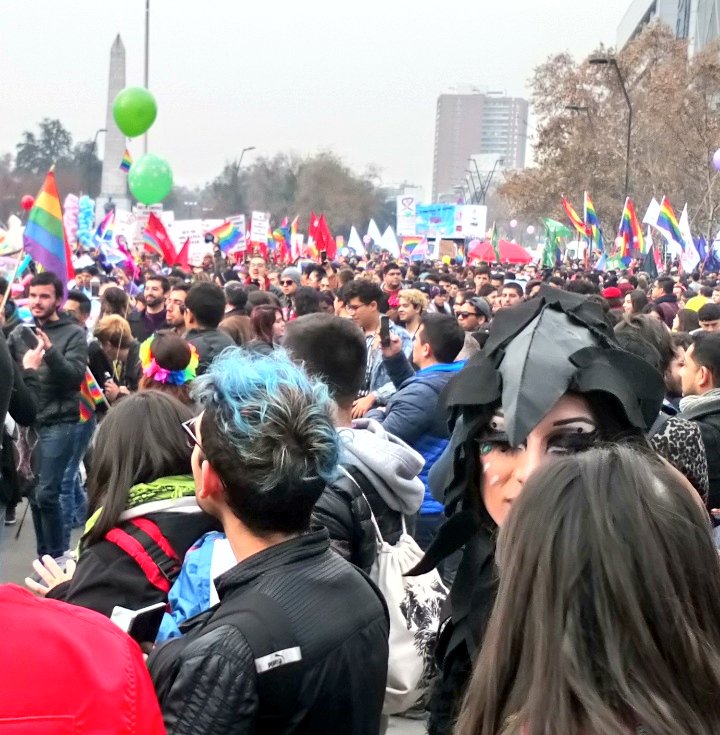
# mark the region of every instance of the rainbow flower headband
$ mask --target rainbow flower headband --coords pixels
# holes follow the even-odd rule
[[[152,354],[151,345],[156,335],[153,335],[141,344],[139,354],[143,370],[143,375],[160,383],[176,385],[183,385],[196,377],[196,373],[199,362],[199,355],[194,345],[188,343],[191,353],[190,359],[187,366],[182,370],[171,371],[161,367],[156,361]]]

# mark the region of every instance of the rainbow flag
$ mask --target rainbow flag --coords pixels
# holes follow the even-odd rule
[[[80,400],[79,404],[80,416],[80,423],[85,423],[91,419],[94,415],[98,406],[106,400],[101,389],[89,368],[86,368],[85,376],[80,387]]]
[[[229,221],[227,221],[218,227],[208,232],[213,235],[220,249],[224,252],[230,249],[231,247],[239,242],[242,236],[239,230]]]
[[[157,239],[152,231],[150,231],[146,228],[143,232],[143,236],[144,250],[147,252],[154,253],[163,258],[164,256],[163,251]]]
[[[631,198],[627,197],[621,219],[619,230],[619,235],[622,239],[622,243],[619,254],[625,264],[629,264],[630,260],[637,251],[644,254],[644,239],[637,215]]]
[[[599,226],[599,220],[595,209],[588,192],[584,192],[584,209],[585,215],[584,219],[586,227],[589,227],[591,231],[592,242],[598,246],[601,236]]]
[[[401,254],[408,255],[414,252],[415,248],[422,242],[423,238],[419,236],[403,236],[401,239],[402,244],[401,247]]]
[[[592,233],[591,228],[583,220],[574,209],[565,196],[562,197],[562,205],[566,214],[577,231],[582,234],[589,237]]]
[[[47,271],[55,273],[65,284],[75,276],[70,249],[65,237],[61,207],[53,167],[50,170],[29,214],[23,237],[25,251]]]
[[[126,148],[119,166],[120,169],[127,173],[130,169],[133,163],[133,159],[128,149]]]
[[[663,197],[657,219],[657,226],[667,230],[671,235],[673,240],[679,244],[684,251],[687,246],[680,231],[678,220],[672,207],[667,197]]]

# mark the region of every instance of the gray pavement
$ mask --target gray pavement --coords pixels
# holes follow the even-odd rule
[[[18,538],[16,538],[23,514],[28,505],[26,499],[16,508],[17,524],[13,526],[6,526],[0,530],[0,582],[12,582],[23,585],[23,579],[32,572],[32,562],[36,555],[35,538],[31,513],[29,508]],[[72,535],[71,547],[75,548],[80,536],[80,530],[76,529]]]
[[[22,584],[25,577],[29,575],[32,570],[31,565],[36,553],[35,542],[31,512],[27,509],[27,514],[18,539],[15,538],[23,514],[28,505],[25,499],[22,504],[17,507],[17,526],[6,526],[0,530],[2,537],[0,548],[0,581],[5,582],[11,582]]]

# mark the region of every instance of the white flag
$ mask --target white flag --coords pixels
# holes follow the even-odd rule
[[[681,262],[683,270],[688,273],[692,273],[696,269],[700,262],[701,258],[696,248],[691,234],[686,204],[683,209],[681,216],[678,222],[680,233],[684,241],[684,248],[681,257]]]

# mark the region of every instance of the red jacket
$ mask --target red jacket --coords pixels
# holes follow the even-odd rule
[[[2,685],[0,689],[0,732],[22,735],[165,735],[165,729],[153,687],[138,645],[107,618],[96,612],[54,600],[42,599],[15,585],[1,585],[0,590],[0,610]]]

